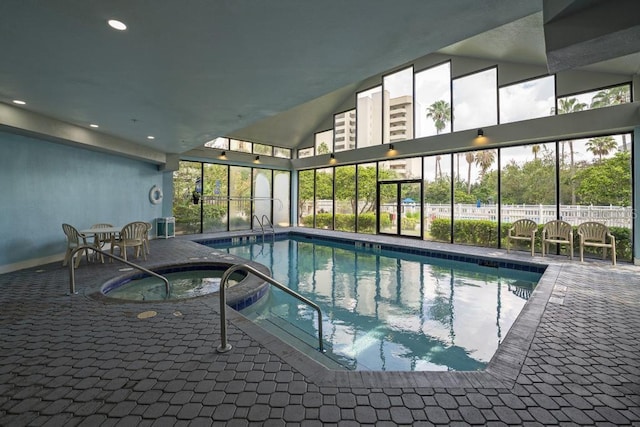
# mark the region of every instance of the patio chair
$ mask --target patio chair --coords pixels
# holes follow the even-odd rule
[[[134,254],[137,259],[141,252],[145,261],[147,259],[144,249],[144,236],[147,231],[146,223],[137,221],[125,225],[120,232],[118,237],[112,241],[111,248],[111,255],[114,251],[114,247],[118,247],[120,250],[120,257],[127,260],[127,248],[134,248],[135,250]]]
[[[545,252],[548,253],[550,244],[567,245],[569,246],[569,258],[573,261],[573,254],[574,250],[573,245],[573,229],[571,224],[561,220],[553,220],[546,223],[543,228],[542,235],[542,256],[545,257]]]
[[[72,251],[81,245],[87,245],[86,236],[82,234],[74,227],[63,222],[62,227],[63,231],[67,239],[67,246],[65,256],[63,262],[63,266],[66,266],[71,259],[71,255]],[[83,249],[76,254],[75,267],[78,268],[83,252],[88,263],[89,258],[87,249]]]
[[[535,247],[535,236],[538,229],[538,225],[535,221],[528,219],[521,219],[515,221],[509,229],[507,237],[507,251],[509,254],[511,240],[522,241],[529,241],[531,246],[531,256],[534,257]]]
[[[110,244],[113,237],[111,233],[95,233],[94,238],[93,245],[98,249],[102,250],[106,244]],[[113,226],[112,224],[104,223],[99,223],[91,226],[90,229],[112,228]],[[96,256],[100,257],[102,263],[104,263],[104,258],[102,254],[96,251]]]
[[[612,264],[616,266],[616,253],[615,238],[611,233],[609,229],[605,224],[597,222],[586,222],[579,225],[577,231],[580,242],[580,261],[583,262],[584,246],[602,248],[603,252],[603,259],[606,259],[607,253],[607,248],[611,249]]]

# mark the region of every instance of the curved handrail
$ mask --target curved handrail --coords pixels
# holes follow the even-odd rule
[[[226,305],[226,288],[227,282],[231,274],[238,270],[244,270],[266,281],[308,305],[317,311],[318,315],[318,329],[319,351],[323,352],[323,344],[322,313],[320,307],[313,302],[299,294],[267,275],[246,264],[235,264],[223,273],[220,284],[220,308],[221,330],[221,343],[216,350],[221,353],[229,351],[232,347],[228,342],[227,338]]]
[[[261,222],[263,225],[264,226],[266,220],[266,224],[270,227],[271,235],[272,233],[272,238],[275,242],[275,230],[271,221],[267,215],[265,214],[263,214],[262,218],[262,222]],[[264,238],[264,227],[263,229],[263,240]]]
[[[92,245],[79,245],[78,247],[74,248],[70,255],[69,267],[70,277],[70,294],[78,294],[75,290],[75,271],[73,259],[74,255],[79,251],[86,249],[90,249],[101,254],[120,261],[145,273],[156,277],[162,280],[165,284],[166,298],[170,298],[170,285],[168,281],[165,277],[154,272],[108,252],[99,249]]]

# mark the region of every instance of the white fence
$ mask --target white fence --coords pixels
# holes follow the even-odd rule
[[[592,221],[602,222],[608,226],[631,228],[633,217],[633,211],[631,207],[610,206],[596,206],[560,205],[560,219],[576,226],[583,222]],[[540,224],[556,219],[556,205],[502,205],[501,214],[501,221],[511,223],[519,219],[530,219]],[[469,219],[497,221],[498,205],[487,205],[479,206],[471,204],[455,204],[454,209],[454,219]],[[451,206],[447,204],[425,204],[425,217],[428,221],[438,218],[451,218]]]
[[[610,206],[596,206],[560,205],[560,218],[576,227],[581,223],[589,221],[598,221],[612,227],[618,227],[631,228],[634,215],[632,207]],[[506,223],[511,223],[519,219],[531,219],[540,225],[556,219],[556,205],[502,205],[501,212],[501,222]],[[454,219],[466,219],[498,221],[498,205],[454,204]],[[426,203],[424,207],[424,217],[426,221],[427,229],[429,229],[431,221],[437,218],[451,219],[451,204],[432,204]],[[321,212],[333,212],[333,200],[318,200],[316,209]],[[351,213],[351,205],[347,202],[336,202],[336,213]],[[304,216],[313,214],[313,205],[310,201],[304,205],[299,213]],[[381,205],[381,211],[395,213],[396,204]],[[417,211],[418,205],[410,204],[403,206],[403,213]]]

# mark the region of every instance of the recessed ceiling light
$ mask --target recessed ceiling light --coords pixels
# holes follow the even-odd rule
[[[151,135],[147,136],[147,140],[148,139],[152,140],[155,139],[155,137]]]
[[[98,128],[100,126],[96,124],[90,124],[90,127],[94,128]]]
[[[118,20],[113,19],[109,19],[108,22],[109,26],[117,30],[122,31],[126,30],[127,28],[126,24]]]
[[[12,101],[14,102],[13,103],[20,105],[26,105],[26,102],[21,100],[16,99]]]

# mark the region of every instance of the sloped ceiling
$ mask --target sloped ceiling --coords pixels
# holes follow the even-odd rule
[[[98,132],[168,153],[183,153],[217,136],[228,136],[293,148],[310,135],[322,120],[334,112],[365,79],[443,48],[451,54],[492,57],[545,65],[542,0],[405,0],[401,2],[385,0],[288,0],[266,1],[236,0],[142,1],[120,0],[1,0],[0,5],[0,102],[10,104],[16,98],[28,102],[19,108],[87,128],[91,122],[99,125]],[[107,26],[107,19],[117,18],[129,25],[126,31],[118,32]],[[633,56],[625,66],[638,68]]]
[[[169,153],[182,153],[220,135],[259,135],[261,141],[294,148],[315,123],[278,119],[278,115],[316,99],[320,101],[302,107],[305,121],[343,101],[345,90],[363,79],[456,42],[541,10],[541,2],[528,0],[405,0],[398,2],[383,0],[325,0],[231,1],[193,0],[185,1],[75,0],[4,0],[0,2],[0,102],[11,103],[15,98],[26,101],[25,109],[77,125],[99,124],[98,131]],[[119,33],[106,25],[111,17],[127,23],[128,29]]]

